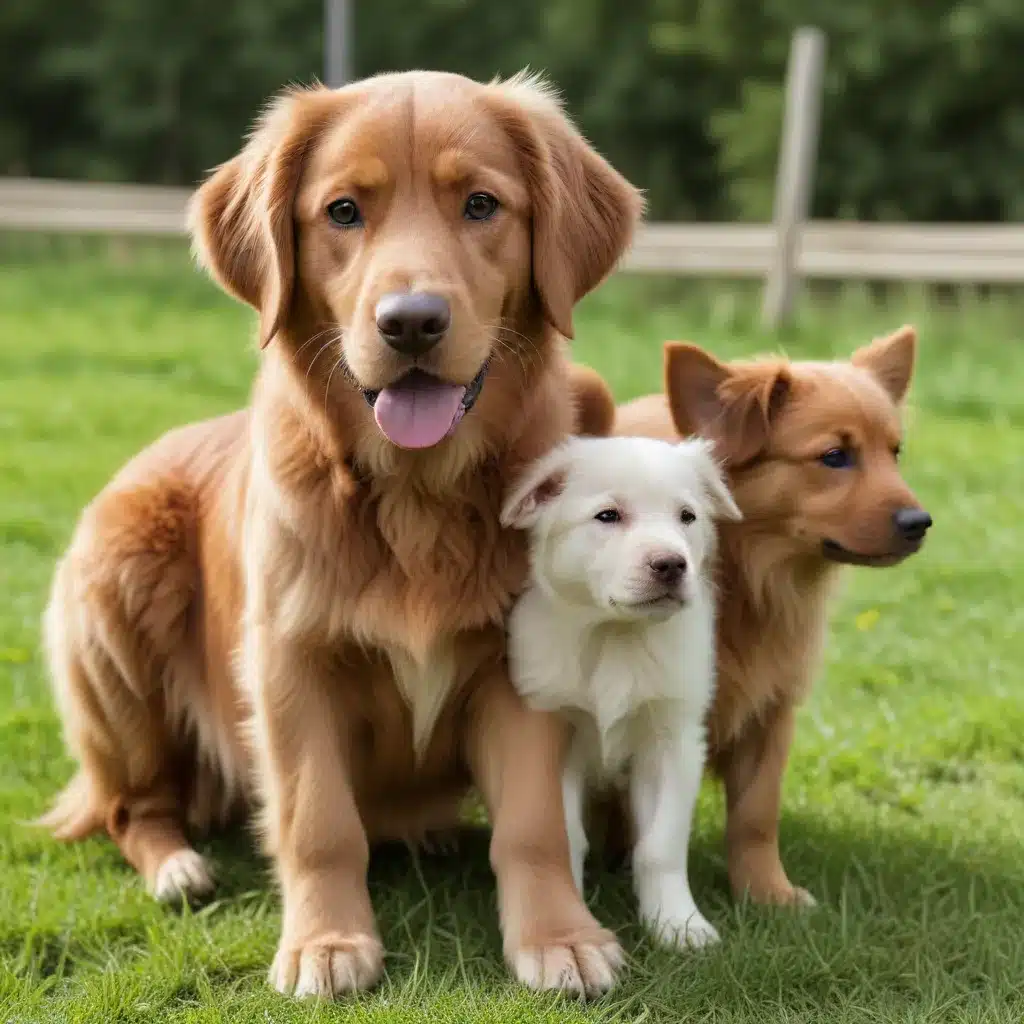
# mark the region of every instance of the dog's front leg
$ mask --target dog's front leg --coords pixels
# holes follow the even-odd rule
[[[367,988],[379,978],[383,968],[383,951],[378,938],[367,886],[368,843],[353,794],[349,766],[349,737],[328,691],[329,669],[325,660],[305,647],[276,636],[271,625],[257,625],[248,628],[245,639],[245,671],[254,690],[255,743],[264,805],[264,823],[270,851],[274,857],[283,895],[283,925],[279,948],[269,976],[277,990],[303,997],[329,997]]]
[[[567,725],[556,715],[528,709],[512,687],[503,664],[489,669],[475,691],[467,739],[467,754],[474,778],[486,801],[493,825],[490,858],[496,876],[505,955],[520,981],[534,989],[559,989],[592,996],[612,988],[622,961],[621,949],[612,934],[599,926],[584,903],[573,879],[562,797],[562,772],[567,743]]]
[[[778,832],[783,777],[794,730],[794,709],[783,704],[749,724],[740,738],[717,759],[725,785],[727,802],[727,857],[731,886],[736,898],[746,897],[759,904],[810,906],[816,902],[806,890],[792,885],[781,863]]]
[[[692,895],[688,877],[688,849],[693,816],[705,762],[705,743],[703,725],[699,722],[683,721],[674,730],[664,722],[634,758],[630,781],[630,791],[637,841],[633,854],[633,871],[641,917],[661,941],[682,947],[700,947],[718,940],[718,933],[699,910]]]
[[[585,824],[587,765],[583,744],[576,740],[571,743],[564,769],[562,783],[563,804],[573,877],[580,894],[584,895],[584,872],[588,846]]]

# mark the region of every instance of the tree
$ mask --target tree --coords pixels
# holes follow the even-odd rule
[[[871,219],[962,220],[1019,219],[1024,213],[1024,63],[1024,5],[1018,0],[920,0],[912,5],[863,0],[828,5],[800,0],[468,0],[376,0],[357,4],[355,57],[358,74],[419,67],[459,71],[483,80],[528,66],[549,73],[587,137],[648,194],[652,216],[670,218],[767,217],[770,212],[790,33],[803,22],[820,25],[829,41],[815,215]],[[323,0],[145,0],[6,0],[0,7],[0,91],[0,173],[187,183],[235,151],[259,108],[282,85],[319,76],[322,57]]]

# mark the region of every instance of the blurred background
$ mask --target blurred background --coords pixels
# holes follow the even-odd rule
[[[846,0],[827,4],[796,0],[353,0],[352,68],[357,77],[389,69],[437,68],[485,79],[529,66],[551,74],[586,134],[625,174],[649,192],[651,217],[658,220],[765,220],[771,215],[787,56],[793,29],[806,22],[821,27],[828,40],[819,157],[811,212],[815,217],[894,221],[995,221],[1021,219],[1024,209],[1024,9],[1022,0]],[[2,0],[0,15],[0,175],[190,185],[208,168],[232,154],[261,103],[280,86],[324,76],[324,0]]]

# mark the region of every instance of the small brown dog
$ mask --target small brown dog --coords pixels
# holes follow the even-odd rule
[[[717,694],[709,721],[709,762],[724,781],[727,800],[727,847],[729,876],[734,893],[759,903],[813,904],[809,892],[791,884],[781,862],[778,841],[781,784],[793,734],[795,709],[818,671],[827,622],[828,599],[842,564],[890,567],[919,549],[931,522],[900,475],[901,409],[912,376],[916,346],[915,330],[905,327],[856,351],[849,362],[787,362],[781,358],[724,364],[693,345],[670,343],[665,348],[665,394],[640,398],[616,410],[615,433],[672,439],[697,433],[713,440],[743,520],[722,525],[720,554]],[[582,373],[574,378],[587,427],[597,429],[608,419],[613,401],[607,387]]]
[[[283,891],[283,931],[271,978],[280,991],[326,996],[367,987],[384,966],[366,879],[369,843],[378,838],[412,839],[456,825],[463,794],[475,782],[488,804],[505,954],[519,979],[532,987],[592,992],[610,987],[622,958],[615,939],[592,918],[573,882],[560,793],[565,728],[557,717],[527,710],[508,680],[504,615],[527,575],[526,535],[498,522],[507,481],[569,434],[573,420],[566,349],[574,304],[610,271],[628,244],[642,205],[638,193],[580,138],[547,88],[527,76],[485,86],[455,75],[414,72],[378,77],[340,89],[292,90],[275,102],[240,154],[217,169],[193,199],[192,225],[199,256],[222,287],[258,310],[264,354],[249,410],[169,433],[129,463],[86,510],[56,577],[45,626],[55,689],[79,772],[46,821],[66,839],[105,828],[161,898],[189,897],[211,885],[206,865],[185,839],[185,825],[207,826],[249,800],[250,748],[263,804],[263,825]]]

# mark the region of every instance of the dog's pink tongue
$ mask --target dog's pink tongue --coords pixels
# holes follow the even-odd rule
[[[407,378],[380,392],[374,405],[375,420],[379,428],[392,443],[405,449],[417,449],[430,447],[440,442],[459,420],[462,409],[461,403],[466,391],[465,386],[448,384],[423,374],[410,374]]]

